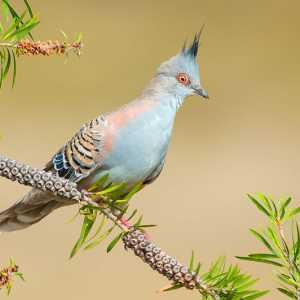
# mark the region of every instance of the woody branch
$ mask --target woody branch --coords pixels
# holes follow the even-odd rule
[[[57,176],[49,172],[33,168],[22,163],[0,156],[0,176],[8,179],[12,181],[16,181],[21,184],[33,187],[42,190],[46,192],[50,192],[58,196],[64,197],[79,203],[92,205],[100,208],[102,213],[116,225],[125,233],[123,239],[124,247],[133,251],[135,255],[139,257],[154,270],[166,277],[172,282],[172,285],[180,284],[184,285],[187,289],[197,289],[201,293],[211,296],[214,300],[219,298],[214,289],[203,283],[199,276],[194,273],[189,271],[187,266],[185,266],[169,255],[149,240],[148,236],[142,231],[135,228],[127,222],[124,221],[107,208],[103,208],[97,203],[92,200],[85,191],[81,191],[77,188],[77,184],[66,179]]]

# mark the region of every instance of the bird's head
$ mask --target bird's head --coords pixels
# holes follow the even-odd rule
[[[199,66],[197,62],[197,56],[198,52],[200,35],[202,30],[196,34],[193,41],[191,45],[188,46],[184,45],[181,51],[176,56],[172,57],[168,60],[160,65],[156,74],[161,80],[164,89],[167,89],[169,93],[174,94],[175,96],[183,99],[188,96],[195,95],[201,96],[206,99],[208,98],[208,94],[202,87],[200,79]]]

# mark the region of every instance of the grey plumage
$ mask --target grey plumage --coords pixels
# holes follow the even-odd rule
[[[58,151],[46,166],[46,170],[62,177],[67,178],[77,183],[80,189],[86,189],[98,179],[109,173],[109,180],[113,183],[126,183],[129,188],[138,182],[151,183],[158,177],[163,168],[171,136],[176,113],[186,97],[192,95],[198,95],[208,98],[207,94],[201,86],[197,57],[200,34],[197,34],[189,48],[184,47],[182,51],[162,64],[158,69],[154,77],[139,96],[135,100],[115,111],[98,117],[85,125]],[[75,203],[48,193],[33,189],[20,201],[4,212],[0,213],[0,231],[11,231],[25,228],[39,221],[55,209],[65,205]]]

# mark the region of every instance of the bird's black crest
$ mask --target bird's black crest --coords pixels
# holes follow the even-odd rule
[[[197,34],[196,32],[194,39],[192,43],[187,49],[186,44],[185,42],[184,45],[182,49],[182,53],[185,55],[190,56],[194,58],[196,58],[198,53],[199,44],[201,35],[204,27],[204,24],[201,29]]]

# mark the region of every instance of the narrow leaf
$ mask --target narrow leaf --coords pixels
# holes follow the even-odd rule
[[[189,272],[192,272],[194,267],[194,257],[195,259],[194,255],[194,251],[192,251],[192,253],[189,264],[189,270],[188,268]]]
[[[9,70],[11,63],[11,55],[9,49],[5,49],[7,50],[7,62],[3,72],[3,77],[5,78]]]
[[[103,234],[98,237],[84,248],[86,250],[90,250],[96,247],[97,246],[109,236],[115,227],[116,226],[113,226],[110,228]]]
[[[271,216],[270,212],[260,203],[255,198],[249,194],[248,195],[249,199],[253,202],[256,207],[266,215],[269,217]]]
[[[177,283],[173,285],[172,286],[161,290],[162,292],[166,292],[175,290],[179,289],[183,287],[183,284],[179,283]]]
[[[288,212],[287,217],[290,218],[291,218],[300,213],[300,207],[296,207],[298,208],[292,209],[292,210]]]
[[[98,188],[102,188],[102,187],[107,181],[109,177],[109,176],[108,172],[107,174],[99,178],[88,190],[90,192],[91,192],[97,189]]]
[[[247,256],[249,257],[236,256],[236,258],[243,260],[258,262],[262,263],[269,264],[281,267],[285,266],[280,263],[275,261],[259,258],[251,257]]]
[[[274,254],[276,255],[276,254],[275,250],[274,250],[269,242],[259,233],[253,229],[250,229],[250,232],[259,240]]]
[[[286,209],[292,200],[292,198],[290,197],[286,199],[282,204],[280,208],[280,219],[282,220],[285,215]]]
[[[31,8],[27,0],[24,0],[24,2],[28,10],[30,16],[33,17],[33,13]]]
[[[153,224],[144,224],[142,225],[135,225],[136,228],[148,228],[157,227],[157,225]]]
[[[124,235],[124,234],[122,231],[119,235],[114,238],[108,246],[107,249],[107,253],[109,253],[116,245],[121,239]]]
[[[290,298],[295,299],[297,299],[294,293],[291,291],[287,289],[283,288],[277,288],[278,292],[279,291]]]
[[[83,244],[86,240],[88,236],[88,235],[92,228],[95,221],[96,215],[93,215],[95,216],[91,218],[91,216],[85,216],[82,227],[79,239],[78,240],[73,248],[71,252],[70,257],[71,258],[77,253]]]
[[[137,211],[137,210],[136,208],[128,218],[127,220],[129,221],[136,215]]]
[[[12,87],[14,88],[16,80],[16,73],[17,69],[16,64],[16,59],[14,51],[12,51],[13,61],[13,74]]]
[[[252,257],[260,259],[276,258],[279,258],[279,256],[274,254],[262,253],[256,253],[252,254],[249,254],[249,257]]]
[[[255,292],[255,293],[249,296],[243,298],[243,300],[252,300],[262,297],[268,293],[270,292],[268,291],[258,291],[260,292]]]

